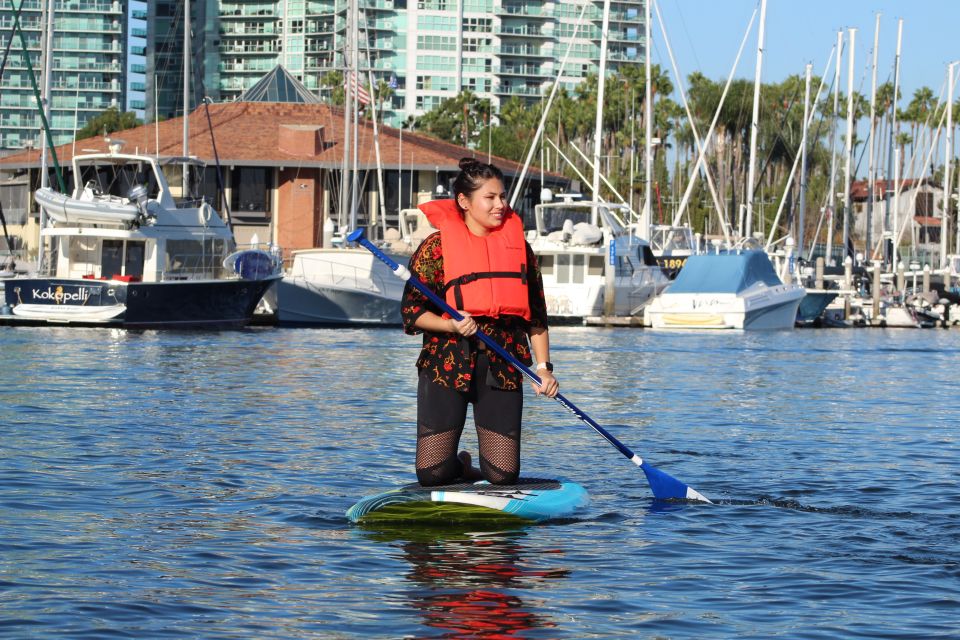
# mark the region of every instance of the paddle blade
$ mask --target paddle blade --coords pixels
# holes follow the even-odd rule
[[[644,462],[639,466],[644,472],[655,498],[663,500],[676,499],[684,499],[711,503],[711,501],[697,491],[670,475]]]

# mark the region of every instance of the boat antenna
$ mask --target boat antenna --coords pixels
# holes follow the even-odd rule
[[[183,114],[182,153],[185,159],[189,157],[189,130],[190,58],[192,53],[190,4],[189,0],[184,0],[184,11],[183,76]],[[187,198],[189,190],[189,164],[185,161],[182,167],[182,197]]]
[[[231,222],[232,216],[229,209],[229,205],[225,197],[225,189],[222,174],[222,167],[220,162],[216,144],[212,120],[209,109],[209,105],[214,102],[210,96],[205,96],[203,102],[210,135],[215,164],[215,171],[217,187],[217,198],[216,207],[217,211],[222,211],[226,213],[225,222],[229,230],[233,231]],[[201,90],[203,90],[203,85],[201,79]]]

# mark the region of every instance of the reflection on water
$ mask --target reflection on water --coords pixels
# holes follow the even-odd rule
[[[553,564],[564,557],[563,549],[554,549],[545,556],[542,549],[534,557],[523,544],[530,530],[522,529],[503,532],[472,532],[444,529],[438,530],[368,531],[370,537],[379,541],[392,541],[410,567],[405,577],[412,585],[408,595],[408,605],[417,611],[426,627],[441,630],[438,638],[491,639],[522,637],[527,630],[557,627],[556,623],[540,613],[518,593],[548,581],[565,579],[571,572],[563,567],[541,567],[544,556]]]

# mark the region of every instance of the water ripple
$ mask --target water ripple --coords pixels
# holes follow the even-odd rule
[[[412,480],[417,340],[393,331],[247,329],[239,332],[134,332],[54,328],[0,329],[6,383],[0,389],[0,592],[0,636],[42,638],[344,638],[449,637],[890,638],[954,636],[960,593],[960,494],[955,481],[960,405],[955,369],[960,332],[825,331],[711,335],[561,327],[552,331],[553,356],[565,395],[651,463],[712,497],[714,505],[654,502],[643,474],[605,441],[550,400],[527,395],[523,445],[525,474],[567,476],[586,485],[593,507],[581,517],[507,530],[420,529],[372,530],[350,526],[343,513],[357,497]],[[475,449],[475,434],[466,429],[464,444]]]

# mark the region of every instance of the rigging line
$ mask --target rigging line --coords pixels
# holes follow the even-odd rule
[[[675,4],[682,28],[690,46],[690,50],[693,56],[698,69],[703,68],[703,65],[701,64],[696,52],[696,48],[694,44],[688,28],[685,21],[681,7],[682,3],[678,2]]]
[[[798,99],[800,90],[800,84],[798,84],[793,97],[786,108],[785,108],[772,144],[767,156],[761,169],[758,173],[758,179],[754,186],[754,191],[759,190],[765,171],[772,161],[778,143],[782,143],[785,153],[789,153],[790,147],[781,132],[784,131],[787,119],[793,107]]]

